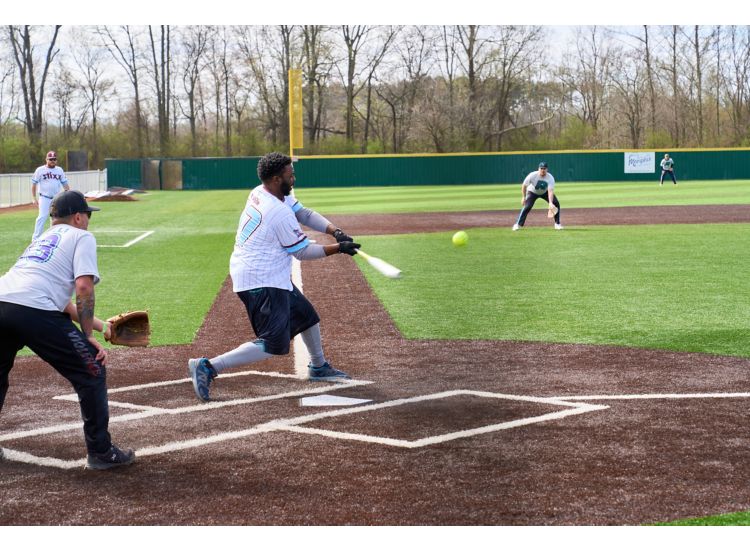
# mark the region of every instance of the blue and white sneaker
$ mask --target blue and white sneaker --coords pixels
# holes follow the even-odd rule
[[[345,379],[352,379],[349,375],[342,371],[335,369],[326,361],[322,366],[314,367],[312,364],[308,365],[308,371],[309,375],[308,380],[313,381],[341,381]]]
[[[191,378],[196,395],[201,401],[206,402],[210,400],[209,392],[209,388],[213,380],[218,374],[207,358],[203,358],[189,359],[188,364],[188,371]]]

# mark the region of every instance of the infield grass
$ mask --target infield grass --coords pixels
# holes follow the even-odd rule
[[[459,248],[452,246],[450,233],[361,237],[365,249],[402,269],[405,275],[399,280],[385,279],[359,259],[366,278],[404,336],[413,339],[469,339],[543,341],[615,345],[750,357],[750,342],[745,336],[750,328],[750,295],[747,291],[745,252],[750,245],[750,225],[742,224],[697,225],[595,226],[554,231],[551,227],[524,229],[516,233],[506,229],[468,229],[469,245]]]

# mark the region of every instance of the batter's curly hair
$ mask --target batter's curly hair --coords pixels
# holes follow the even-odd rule
[[[278,152],[271,152],[260,158],[257,167],[257,172],[258,176],[261,181],[266,181],[273,177],[281,174],[287,166],[292,163],[292,159],[288,156]]]

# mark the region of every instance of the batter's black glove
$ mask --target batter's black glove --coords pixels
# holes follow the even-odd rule
[[[336,229],[333,234],[333,235],[338,243],[345,242],[353,242],[353,238],[352,238],[345,233],[340,229]]]
[[[339,253],[344,253],[353,256],[357,253],[357,249],[361,248],[361,244],[350,241],[344,241],[339,243]]]

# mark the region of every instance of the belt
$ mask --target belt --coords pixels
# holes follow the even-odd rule
[[[50,199],[53,199],[54,197],[48,195],[42,194],[44,193],[39,193],[40,196],[43,197]]]

